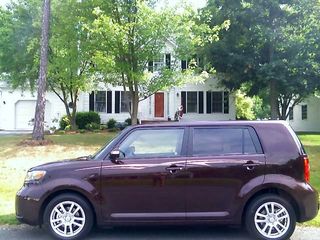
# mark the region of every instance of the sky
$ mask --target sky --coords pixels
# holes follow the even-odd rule
[[[204,6],[205,6],[206,2],[206,0],[185,0],[185,2],[190,3],[195,9],[200,8]],[[174,5],[178,2],[180,1],[178,0],[168,0],[166,1],[170,4],[168,5]],[[0,5],[4,6],[11,1],[9,0],[0,0]]]

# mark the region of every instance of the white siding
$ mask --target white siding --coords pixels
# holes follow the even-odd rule
[[[320,99],[317,97],[313,96],[308,98],[308,99],[294,107],[293,112],[293,120],[287,120],[292,127],[295,131],[316,132],[320,132]],[[307,105],[307,119],[302,120],[302,116],[301,107],[303,105]]]

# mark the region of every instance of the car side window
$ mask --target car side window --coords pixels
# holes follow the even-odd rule
[[[244,128],[195,128],[193,131],[193,156],[206,156],[213,155],[248,154],[256,154],[257,152],[253,141],[251,137],[248,129]]]
[[[140,129],[132,132],[127,137],[119,146],[121,158],[134,158],[157,157],[168,157],[181,156],[182,145],[183,139],[184,129]]]

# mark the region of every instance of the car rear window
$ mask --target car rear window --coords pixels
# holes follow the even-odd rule
[[[262,153],[261,147],[257,147],[257,136],[253,139],[251,134],[255,134],[254,130],[251,131],[247,128],[193,128],[193,156],[223,155],[238,154],[257,154]]]

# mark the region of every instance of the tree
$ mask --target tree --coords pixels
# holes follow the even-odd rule
[[[236,118],[240,120],[251,120],[255,119],[255,117],[253,109],[254,104],[253,100],[249,97],[248,97],[243,93],[239,90],[236,93],[236,99],[235,103],[236,107]]]
[[[0,13],[0,46],[2,46],[0,49],[0,73],[5,75],[4,80],[8,82],[14,89],[19,88],[23,90],[28,89],[34,90],[36,80],[38,76],[39,66],[39,52],[41,12],[41,6],[40,1],[20,0],[13,3],[6,9],[1,8]]]
[[[92,15],[92,9],[87,1],[80,1],[71,0],[69,1],[52,1],[52,7],[51,32],[49,44],[49,58],[47,84],[46,90],[52,90],[64,104],[67,115],[74,130],[75,126],[75,116],[77,109],[77,102],[80,92],[92,87],[93,84],[89,75],[91,55],[86,39],[87,37],[82,28],[82,19],[86,16]],[[38,0],[20,0],[16,3],[12,3],[8,9],[1,9],[0,16],[0,33],[0,45],[6,47],[0,48],[0,72],[5,74],[4,80],[6,80],[13,89],[20,88],[24,91],[29,89],[33,92],[35,90],[36,80],[39,73],[39,57],[40,53],[39,49],[41,26],[41,7]]]
[[[251,95],[268,93],[272,119],[286,119],[289,113],[289,107],[298,104],[314,90],[314,83],[317,78],[314,55],[315,50],[312,38],[307,38],[314,30],[314,26],[319,25],[317,21],[310,21],[311,17],[315,15],[315,11],[319,6],[319,2],[314,0],[309,1],[301,0],[248,0],[244,1],[218,0],[211,0],[203,10],[212,13],[212,25],[218,24],[226,19],[230,20],[231,24],[229,29],[220,33],[220,41],[206,46],[208,60],[216,70],[221,81],[226,87],[233,90],[238,89],[245,83],[248,88],[248,94]]]
[[[46,84],[47,73],[48,57],[48,45],[49,41],[50,11],[50,0],[44,0],[43,5],[43,18],[42,22],[41,41],[40,67],[39,72],[39,77],[37,86],[38,90],[36,108],[35,112],[34,125],[32,136],[33,140],[44,140],[44,122],[45,106],[46,98],[45,100]]]
[[[80,2],[76,0],[70,0],[68,1],[58,1],[54,2],[53,7],[52,35],[50,40],[49,77],[48,81],[49,87],[59,98],[63,102],[69,120],[71,124],[72,129],[76,129],[76,122],[77,102],[81,91],[85,91],[93,87],[93,83],[90,70],[92,69],[91,55],[92,51],[88,41],[88,37],[82,28],[82,21],[84,17],[90,15],[87,11],[87,3]]]
[[[171,41],[175,47],[176,59],[180,57],[189,58],[195,53],[195,46],[201,44],[206,39],[214,41],[221,26],[215,26],[210,29],[206,23],[202,24],[198,27],[195,23],[196,15],[189,9],[178,15],[173,9],[166,9],[156,10],[153,8],[152,1],[134,0],[130,1],[124,0],[114,0],[112,1],[103,1],[97,5],[94,11],[96,17],[94,21],[87,24],[88,33],[97,49],[93,59],[99,74],[105,82],[123,86],[124,91],[129,93],[130,104],[128,101],[129,110],[133,125],[137,123],[138,106],[139,102],[158,91],[169,87],[181,83],[183,78],[178,76],[181,73],[175,70],[177,64],[169,60],[170,63],[153,73],[147,71],[148,63],[158,56],[162,55],[166,42]],[[202,33],[205,38],[203,40],[199,37]],[[224,22],[221,27],[226,25]]]

